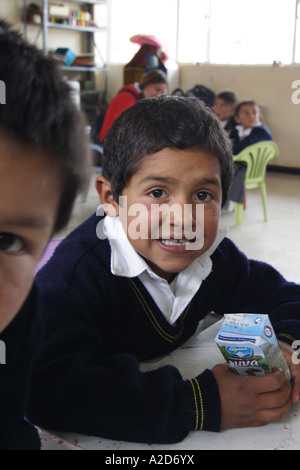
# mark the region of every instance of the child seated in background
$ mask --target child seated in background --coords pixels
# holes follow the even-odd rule
[[[85,129],[82,117],[73,103],[69,88],[58,72],[56,64],[27,42],[5,22],[0,19],[0,78],[5,84],[5,104],[0,105],[0,291],[0,338],[3,354],[0,359],[0,450],[39,450],[40,442],[37,430],[25,418],[32,365],[41,341],[43,325],[37,308],[37,290],[33,281],[37,264],[53,234],[63,228],[68,221],[76,195],[83,186],[87,175],[88,151]]]
[[[220,121],[222,126],[226,131],[230,131],[236,124],[234,117],[236,105],[238,104],[238,98],[236,93],[229,91],[225,91],[218,94],[215,99],[214,102],[213,110],[215,114]]]
[[[270,130],[262,124],[261,120],[259,107],[255,101],[252,100],[248,101],[244,101],[238,104],[235,113],[236,126],[229,132],[229,136],[232,142],[232,149],[233,155],[237,155],[239,153],[245,148],[253,144],[261,141],[272,140],[272,136]],[[237,161],[234,165],[234,173],[233,180],[226,206],[229,208],[233,206],[231,202],[236,202],[243,203],[245,195],[245,187],[244,182],[246,171],[246,164]]]
[[[236,126],[229,132],[229,136],[232,141],[233,149],[233,155],[237,155],[242,150],[246,147],[257,142],[267,140],[272,140],[272,136],[270,130],[262,124],[259,107],[255,101],[252,100],[248,101],[243,101],[237,105],[235,113]]]
[[[99,211],[76,229],[61,243],[47,265],[38,273],[37,282],[40,295],[40,309],[46,323],[46,341],[34,370],[29,415],[35,424],[48,429],[73,432],[113,439],[149,443],[173,443],[181,440],[192,430],[219,431],[226,428],[260,425],[281,419],[300,394],[300,366],[292,364],[293,349],[287,344],[300,336],[300,286],[288,282],[270,266],[260,262],[247,259],[219,228],[220,209],[226,200],[232,173],[232,157],[230,141],[216,117],[196,99],[171,96],[141,100],[123,112],[112,126],[105,140],[103,159],[103,174],[97,177],[96,184],[102,206]],[[276,370],[262,377],[241,377],[233,374],[225,363],[219,364],[189,380],[184,380],[176,367],[167,365],[150,372],[142,372],[138,364],[165,355],[182,345],[196,332],[200,320],[212,311],[218,314],[233,312],[261,312],[269,314],[294,378],[292,385],[281,370]]]

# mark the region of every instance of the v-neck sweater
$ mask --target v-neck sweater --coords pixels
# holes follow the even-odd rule
[[[212,255],[213,269],[174,325],[170,325],[148,292],[138,278],[129,279],[113,275],[110,270],[110,248],[108,240],[99,240],[95,234],[99,218],[93,215],[62,242],[49,262],[39,273],[36,279],[46,327],[46,341],[34,372],[29,412],[29,416],[33,423],[49,429],[74,432],[120,440],[154,443],[170,443],[180,441],[192,430],[220,431],[221,421],[220,395],[213,373],[208,369],[191,380],[184,380],[176,367],[167,365],[151,372],[140,372],[139,363],[168,353],[179,347],[194,334],[201,319],[211,311],[221,314],[232,312],[268,313],[277,334],[283,334],[287,341],[300,335],[300,287],[287,281],[269,265],[247,259],[229,239],[225,238]]]

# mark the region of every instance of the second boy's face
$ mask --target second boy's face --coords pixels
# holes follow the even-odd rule
[[[143,94],[145,98],[157,97],[158,96],[163,96],[167,94],[168,88],[166,84],[162,83],[153,83],[155,84],[150,84],[144,87]]]
[[[8,138],[1,133],[0,138],[0,332],[6,327],[17,313],[27,296],[32,284],[37,264],[51,236],[56,218],[59,199],[61,194],[61,188],[58,171],[43,154]]]
[[[245,129],[255,127],[259,122],[260,117],[259,114],[259,110],[257,106],[253,104],[244,104],[240,109],[236,118],[237,122],[242,125]]]
[[[155,154],[144,157],[138,170],[132,177],[122,193],[124,203],[127,207],[126,221],[122,223],[125,227],[129,241],[135,249],[145,260],[155,273],[168,280],[176,273],[182,271],[211,246],[217,235],[222,199],[221,178],[221,169],[217,158],[198,150],[181,150],[166,148]]]
[[[220,98],[216,98],[214,104],[213,109],[215,114],[218,118],[221,121],[225,120],[232,116],[234,112],[234,110],[231,105]]]

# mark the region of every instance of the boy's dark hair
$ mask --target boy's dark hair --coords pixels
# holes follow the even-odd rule
[[[232,107],[235,108],[238,103],[238,97],[236,93],[229,91],[225,91],[220,93],[215,97],[221,99],[227,103]]]
[[[151,84],[158,84],[163,83],[167,85],[168,85],[167,75],[162,71],[157,69],[158,70],[152,70],[146,73],[143,77],[139,85],[141,90],[144,90],[145,87]]]
[[[214,114],[195,98],[176,96],[163,96],[154,98],[144,99],[124,111],[115,121],[107,134],[104,144],[102,174],[110,181],[114,199],[117,201],[132,175],[138,171],[140,163],[144,156],[158,152],[164,148],[191,149],[198,149],[213,155],[218,159],[221,169],[222,191],[222,205],[225,204],[232,178],[232,167],[233,163],[231,145],[229,138]]]
[[[241,102],[237,105],[237,106],[235,110],[235,116],[237,116],[239,112],[242,107],[242,106],[247,105],[253,105],[257,107],[260,113],[260,108],[256,101],[254,100],[246,100]]]
[[[57,232],[65,226],[69,219],[75,198],[79,191],[83,189],[87,181],[89,165],[89,151],[84,119],[73,100],[71,96],[70,89],[60,72],[55,61],[46,56],[34,46],[28,43],[20,33],[12,30],[10,25],[4,21],[0,19],[0,79],[5,85],[5,104],[0,105],[0,131],[6,134],[24,145],[32,145],[54,159],[58,165],[61,178],[62,190],[55,226],[53,232]]]

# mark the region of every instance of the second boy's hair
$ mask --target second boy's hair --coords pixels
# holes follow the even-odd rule
[[[236,106],[235,112],[235,116],[237,116],[241,108],[245,105],[253,105],[257,107],[260,113],[260,108],[256,101],[254,100],[246,100],[241,102]]]
[[[162,71],[160,70],[151,70],[144,75],[139,85],[141,90],[143,91],[146,86],[153,84],[160,84],[162,83],[168,85],[167,75]]]
[[[225,91],[220,93],[215,97],[221,99],[227,103],[232,107],[235,108],[238,103],[238,98],[236,94],[236,93],[229,91]]]
[[[0,80],[5,83],[6,104],[0,104],[0,132],[15,140],[22,145],[31,145],[45,154],[45,158],[52,158],[58,165],[62,188],[54,232],[58,231],[65,226],[69,219],[76,195],[86,184],[89,167],[89,155],[88,142],[83,118],[72,99],[69,86],[61,75],[56,63],[24,39],[21,34],[11,29],[10,25],[0,19]]]
[[[120,115],[108,132],[104,145],[102,174],[110,181],[114,198],[116,202],[132,176],[138,171],[141,160],[147,155],[153,154],[165,148],[175,148],[180,150],[191,149],[198,149],[214,156],[218,159],[221,169],[222,193],[222,205],[226,202],[232,176],[232,153],[230,140],[218,120],[211,111],[206,108],[200,101],[195,98],[175,96],[163,96],[142,100],[126,110]]]

